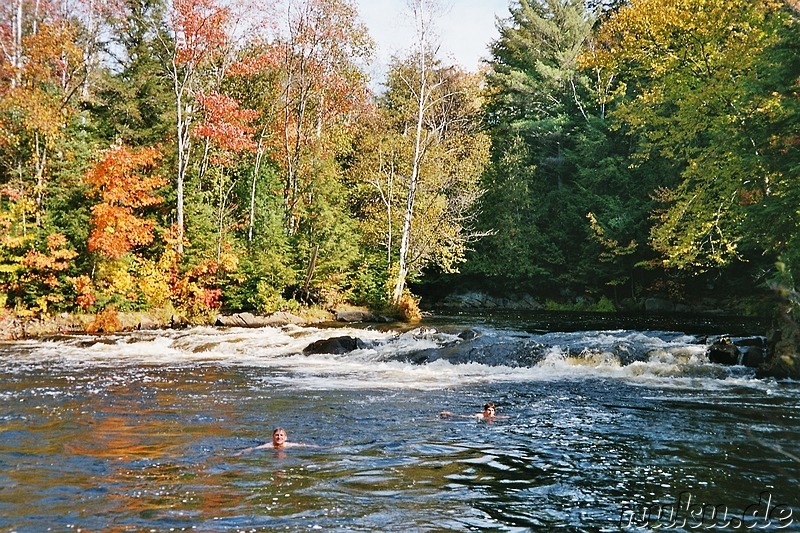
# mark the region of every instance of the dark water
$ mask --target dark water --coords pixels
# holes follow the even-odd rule
[[[742,529],[764,526],[798,531],[800,520],[800,385],[756,379],[748,368],[712,365],[705,358],[705,335],[669,331],[620,330],[546,331],[517,322],[508,327],[482,321],[447,320],[402,333],[372,329],[204,329],[102,337],[76,337],[0,345],[0,531],[239,531],[264,530],[431,531],[528,531],[558,528],[575,531]],[[361,337],[370,347],[345,355],[301,355],[302,348],[314,340],[344,334]],[[274,426],[286,427],[291,440],[320,446],[235,453],[265,441]],[[474,419],[438,417],[442,409],[470,415],[491,399],[506,417],[490,423]],[[478,336],[456,337],[467,327]]]

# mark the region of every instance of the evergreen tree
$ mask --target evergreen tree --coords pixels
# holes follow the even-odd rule
[[[96,118],[98,132],[107,143],[119,141],[135,146],[150,146],[164,141],[171,129],[174,111],[170,106],[171,89],[167,81],[162,75],[161,61],[156,33],[160,33],[160,39],[168,39],[162,25],[165,9],[165,0],[127,0],[125,17],[114,21],[110,51],[112,61],[108,63],[98,85],[91,110]]]
[[[590,37],[594,18],[579,0],[548,0],[541,2],[521,0],[511,10],[511,18],[499,24],[500,38],[493,44],[487,83],[486,121],[492,136],[492,166],[486,175],[482,227],[497,233],[482,241],[472,259],[471,271],[486,276],[515,280],[521,286],[541,289],[582,282],[575,267],[583,262],[589,235],[586,214],[589,209],[578,182],[574,161],[568,154],[577,148],[582,132],[589,127],[592,111],[589,107],[588,78],[578,70],[577,59]]]

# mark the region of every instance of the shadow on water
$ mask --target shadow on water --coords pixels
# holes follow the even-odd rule
[[[567,311],[526,311],[496,310],[481,312],[434,310],[433,314],[423,322],[432,326],[461,324],[466,323],[487,325],[535,333],[558,331],[571,332],[594,330],[607,330],[672,331],[698,335],[725,334],[735,336],[762,336],[766,334],[770,321],[763,317],[753,317],[717,314],[691,314],[677,313],[663,314],[620,312],[614,313]]]

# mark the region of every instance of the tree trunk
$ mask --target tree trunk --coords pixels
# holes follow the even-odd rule
[[[184,105],[184,99],[187,81],[186,76],[181,83],[177,65],[173,62],[173,73],[174,91],[176,98],[176,128],[178,148],[177,152],[176,201],[176,225],[178,234],[177,253],[183,255],[184,227],[184,184],[189,162],[191,143],[189,134],[190,126],[190,109]]]
[[[257,180],[260,170],[264,154],[264,145],[266,134],[266,128],[263,128],[260,136],[255,158],[254,166],[252,172],[252,176],[250,202],[249,225],[248,230],[248,242],[252,244],[254,231],[255,215],[255,205]]]
[[[418,184],[421,161],[423,126],[427,93],[426,31],[427,27],[424,14],[425,0],[418,0],[416,13],[420,71],[420,81],[417,102],[417,117],[415,131],[415,141],[411,176],[410,178],[399,253],[399,265],[396,282],[392,296],[393,305],[398,305],[405,289],[409,268],[408,256],[411,243],[411,233],[416,193]]]

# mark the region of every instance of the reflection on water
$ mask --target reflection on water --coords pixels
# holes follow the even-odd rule
[[[463,327],[405,331],[284,329],[242,330],[196,330],[103,337],[76,337],[0,345],[0,531],[83,530],[100,531],[156,530],[339,529],[360,531],[525,530],[561,527],[577,531],[618,531],[621,523],[653,528],[647,514],[688,498],[742,514],[766,492],[800,518],[797,484],[800,473],[800,393],[797,384],[758,380],[745,368],[722,368],[705,360],[703,340],[685,334],[625,331],[534,333],[482,325],[477,339],[457,337]],[[317,339],[347,333],[371,342],[368,348],[345,355],[302,355],[302,348]],[[288,428],[289,439],[321,446],[235,455],[241,449],[266,441],[274,425]],[[508,417],[490,424],[466,418],[438,418],[439,410],[473,414],[489,399]]]

